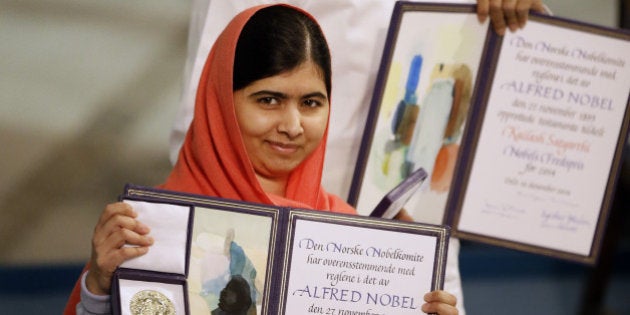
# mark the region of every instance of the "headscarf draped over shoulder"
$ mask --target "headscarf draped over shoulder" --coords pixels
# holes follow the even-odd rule
[[[238,38],[247,21],[259,10],[269,5],[251,7],[237,15],[227,26],[217,39],[209,54],[200,79],[195,105],[194,116],[175,166],[162,188],[178,191],[265,204],[350,213],[357,212],[337,196],[328,193],[321,187],[321,182],[328,127],[320,144],[312,154],[292,172],[287,183],[286,196],[278,196],[265,193],[258,181],[242,140],[234,109],[233,90],[233,77],[234,59]],[[305,14],[314,20],[312,16],[298,8],[290,7]]]

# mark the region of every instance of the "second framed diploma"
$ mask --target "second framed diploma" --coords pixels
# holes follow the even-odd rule
[[[349,201],[363,211],[414,170],[424,168],[428,174],[427,182],[406,208],[412,213],[452,226],[454,236],[590,264],[596,260],[619,173],[621,156],[628,135],[630,83],[630,33],[555,17],[532,14],[525,28],[501,37],[496,35],[487,24],[479,24],[472,5],[445,5],[398,2],[394,11]]]

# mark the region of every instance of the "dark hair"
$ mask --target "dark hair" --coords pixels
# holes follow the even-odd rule
[[[234,65],[233,90],[239,90],[257,80],[273,76],[292,69],[306,61],[311,60],[318,65],[321,70],[328,94],[330,94],[331,86],[331,76],[330,55],[328,45],[320,28],[312,19],[302,12],[286,6],[277,5],[264,8],[256,12],[245,25],[239,37],[236,49]]]

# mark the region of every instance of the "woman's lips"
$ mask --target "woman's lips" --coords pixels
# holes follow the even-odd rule
[[[267,141],[271,148],[276,151],[283,154],[291,154],[297,151],[299,147],[299,145],[290,143],[286,143],[271,141]]]

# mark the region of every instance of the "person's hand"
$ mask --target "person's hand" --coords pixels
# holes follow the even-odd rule
[[[512,32],[523,27],[528,19],[530,10],[541,13],[545,13],[546,10],[542,0],[477,0],[477,14],[480,21],[484,22],[488,16],[490,17],[493,27],[497,34],[504,35],[506,28],[509,28]]]
[[[425,294],[424,298],[425,304],[423,304],[421,308],[423,312],[430,314],[449,315],[458,315],[458,310],[456,307],[457,300],[455,296],[445,291],[437,290]]]
[[[113,273],[120,264],[129,259],[140,256],[148,252],[148,247],[153,243],[153,239],[147,235],[150,230],[148,226],[136,220],[137,214],[130,205],[122,202],[108,204],[100,217],[94,231],[92,242],[92,251],[89,272],[86,279],[86,285],[89,291],[98,295],[110,295],[111,281]],[[131,246],[123,246],[126,244]]]

